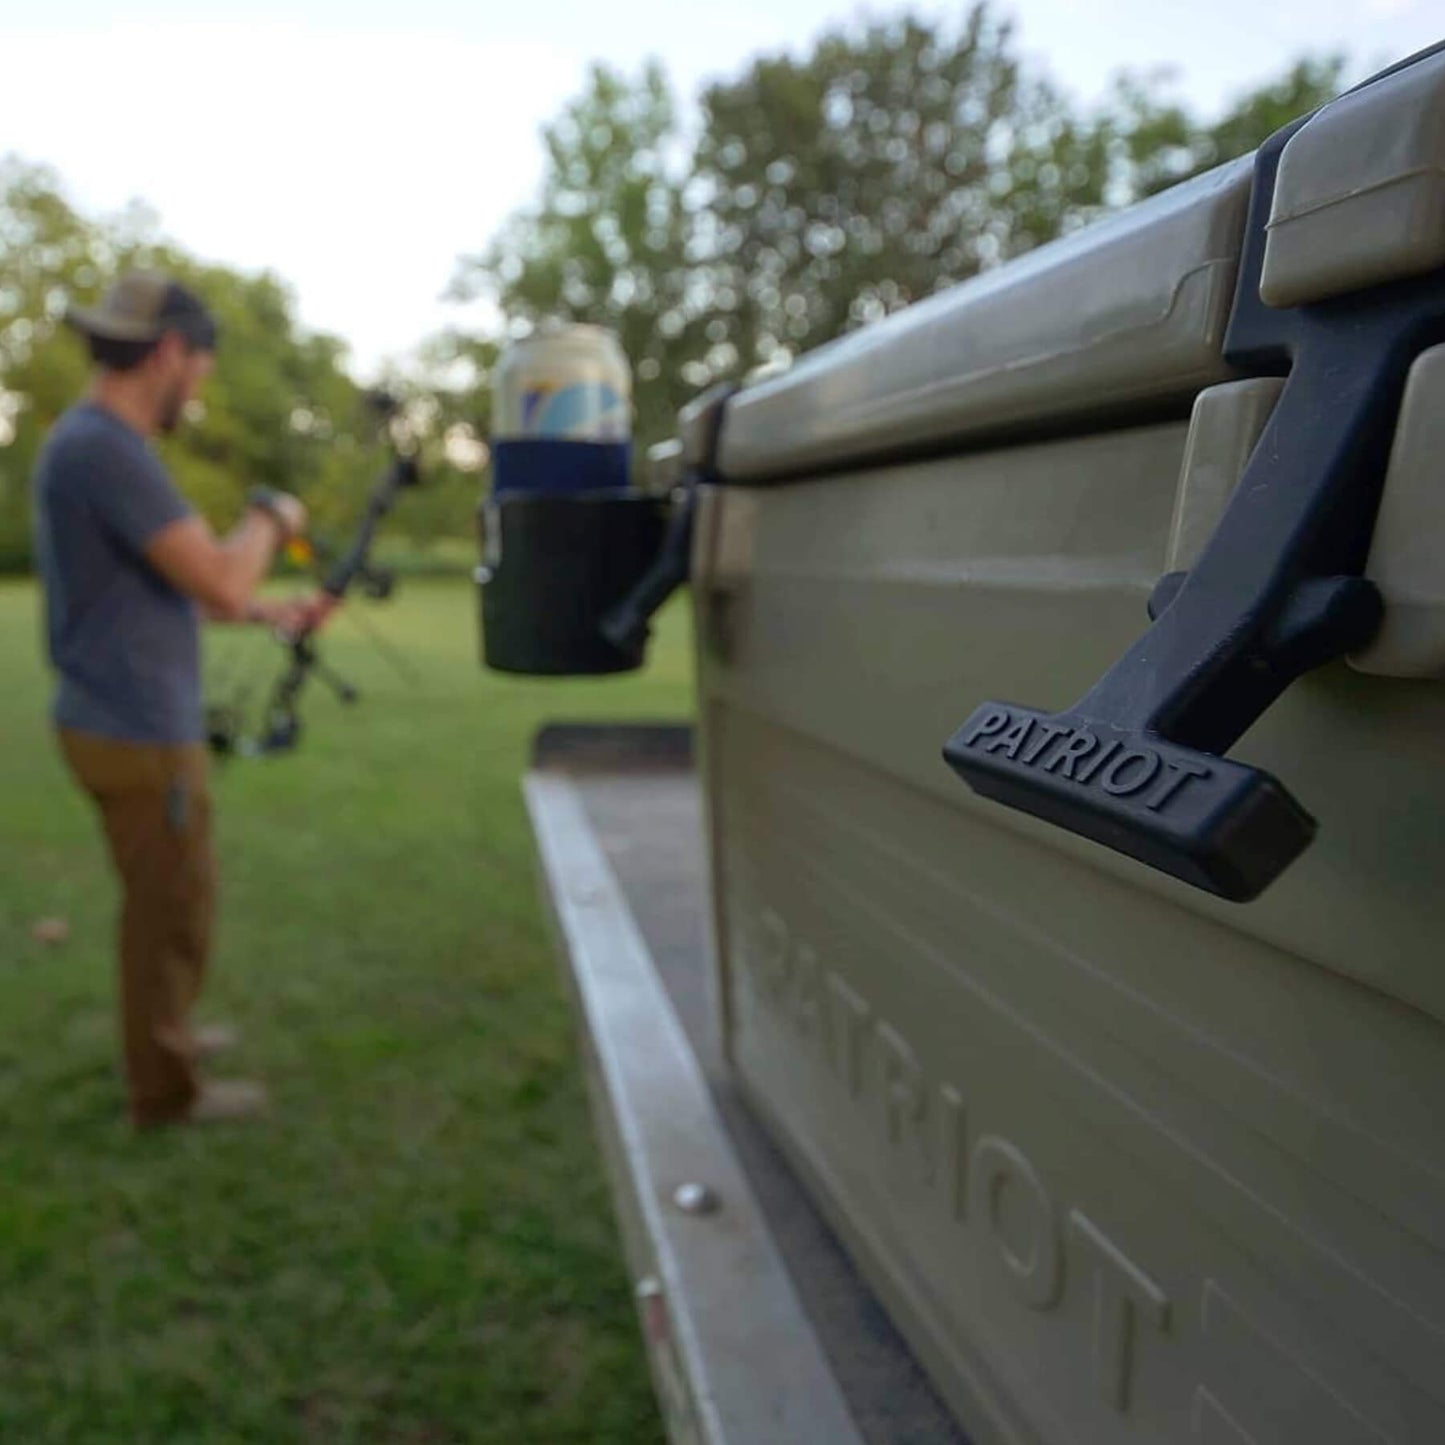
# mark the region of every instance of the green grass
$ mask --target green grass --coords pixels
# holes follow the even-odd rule
[[[6,866],[0,870],[0,1443],[359,1442],[374,1445],[661,1441],[605,1185],[591,1139],[571,1022],[537,900],[520,780],[530,733],[547,717],[681,716],[689,707],[684,614],[668,616],[650,670],[639,678],[588,683],[505,681],[477,667],[473,594],[460,583],[414,582],[369,616],[411,656],[419,685],[404,686],[343,618],[327,633],[327,654],[367,692],[351,711],[319,692],[304,699],[309,733],[294,756],[232,764],[215,778],[223,872],[222,933],[204,1015],[239,1023],[246,1041],[224,1071],[265,1079],[278,1107],[262,1125],[130,1135],[115,1065],[111,919],[115,895],[88,806],[67,784],[48,737],[33,588],[0,583],[0,789]],[[32,921],[49,914],[70,920],[69,941],[48,947],[30,939]]]

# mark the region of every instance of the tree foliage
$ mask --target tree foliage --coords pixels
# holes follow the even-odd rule
[[[322,529],[343,527],[354,513],[363,479],[375,465],[357,385],[346,372],[344,346],[335,338],[305,333],[296,320],[294,298],[279,278],[198,262],[158,236],[155,218],[141,206],[104,221],[86,218],[72,206],[53,172],[11,158],[0,165],[0,442],[0,564],[24,561],[29,549],[29,482],[40,445],[57,416],[83,392],[90,368],[83,344],[61,322],[66,303],[94,301],[118,272],[141,265],[159,268],[200,293],[217,316],[222,338],[215,369],[189,423],[159,448],[186,495],[217,525],[228,525],[240,511],[246,489],[258,484],[282,487],[306,498]]]
[[[686,126],[656,63],[632,78],[598,66],[583,91],[545,132],[546,171],[537,202],[515,215],[487,249],[462,261],[453,287],[459,296],[490,298],[503,318],[502,335],[520,335],[547,315],[594,322],[617,330],[636,370],[638,436],[647,443],[667,434],[680,403],[710,381],[789,358],[1076,228],[1101,214],[1252,149],[1279,126],[1335,94],[1343,67],[1340,58],[1302,59],[1210,120],[1170,97],[1167,75],[1122,76],[1104,105],[1084,111],[1021,61],[1011,27],[989,3],[978,3],[957,24],[914,15],[832,29],[803,54],[765,56],[703,92],[696,126]]]
[[[1237,98],[1218,119],[1203,123],[1180,102],[1167,98],[1174,77],[1167,71],[1142,76],[1125,74],[1116,81],[1107,125],[1114,133],[1119,185],[1115,200],[1124,202],[1152,195],[1226,161],[1247,154],[1278,129],[1321,105],[1340,91],[1345,65],[1344,56],[1302,57],[1273,80]]]
[[[660,65],[653,63],[632,81],[603,66],[593,67],[587,87],[543,133],[546,167],[539,203],[514,217],[484,252],[462,261],[451,290],[460,298],[488,297],[502,306],[516,335],[545,315],[595,322],[615,330],[641,384],[637,393],[639,430],[649,435],[665,430],[693,386],[682,373],[701,351],[696,327],[688,324],[702,302],[688,264],[696,213],[688,207],[677,107]]]
[[[645,444],[670,434],[678,407],[709,381],[777,363],[1079,227],[1103,211],[1148,195],[1252,148],[1281,125],[1327,100],[1341,84],[1341,57],[1303,57],[1214,117],[1202,118],[1173,96],[1167,74],[1122,75],[1102,105],[1083,110],[1022,61],[1011,27],[990,3],[977,3],[954,23],[915,15],[835,27],[801,53],[763,56],[705,90],[695,110],[682,109],[658,63],[629,76],[601,66],[544,132],[545,170],[537,199],[456,268],[454,296],[491,301],[499,321],[488,334],[432,337],[400,384],[414,424],[429,437],[431,486],[396,512],[397,525],[418,541],[470,531],[481,446],[490,428],[490,378],[500,347],[550,315],[613,328],[635,368],[638,439]],[[300,327],[292,294],[279,278],[199,262],[162,238],[156,218],[141,205],[104,219],[79,214],[51,171],[0,159],[0,567],[28,551],[28,480],[45,430],[85,386],[83,348],[59,323],[66,299],[93,299],[121,268],[156,264],[189,283],[217,310],[224,338],[216,369],[194,423],[162,447],[181,485],[218,525],[230,522],[250,484],[278,485],[305,497],[324,532],[344,529],[377,462],[341,342]]]
[[[1053,237],[1103,202],[1103,156],[1097,131],[1079,124],[1049,87],[1021,71],[1009,26],[980,5],[956,28],[914,18],[826,34],[806,58],[762,58],[734,81],[707,90],[694,170],[702,185],[696,218],[712,304],[710,365],[718,372],[769,361],[866,323]]]

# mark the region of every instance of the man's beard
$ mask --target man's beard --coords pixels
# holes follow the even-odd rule
[[[180,424],[185,408],[185,397],[183,385],[177,383],[161,400],[157,422],[159,431],[165,435],[172,435]]]

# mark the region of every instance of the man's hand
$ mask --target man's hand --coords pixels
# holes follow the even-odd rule
[[[308,515],[304,504],[292,494],[282,493],[277,498],[276,507],[287,529],[289,538],[297,538],[305,535],[308,524]]]
[[[324,626],[331,616],[341,605],[341,600],[326,591],[322,590],[302,600],[303,619],[305,630],[309,632],[317,632]]]
[[[276,523],[283,543],[302,536],[306,530],[308,519],[305,505],[295,496],[270,488],[255,488],[250,495],[252,509],[257,510],[268,516]]]
[[[309,597],[281,600],[258,600],[252,604],[248,614],[248,620],[266,626],[288,638],[318,631],[339,604],[337,599],[325,592],[319,592]]]

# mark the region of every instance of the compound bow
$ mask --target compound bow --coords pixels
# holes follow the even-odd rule
[[[271,688],[256,736],[245,737],[245,694],[206,708],[206,727],[209,746],[216,756],[266,756],[289,751],[297,745],[302,731],[299,703],[306,684],[313,675],[329,686],[344,703],[356,702],[358,691],[320,660],[316,639],[317,622],[294,634],[275,634],[288,652],[287,664]],[[400,492],[419,484],[420,474],[415,456],[398,442],[394,422],[400,406],[392,397],[375,392],[367,400],[380,417],[392,453],[386,471],[371,490],[352,540],[325,572],[320,589],[339,603],[357,585],[376,600],[389,596],[395,583],[392,574],[370,562],[370,552],[380,523],[391,510]]]

